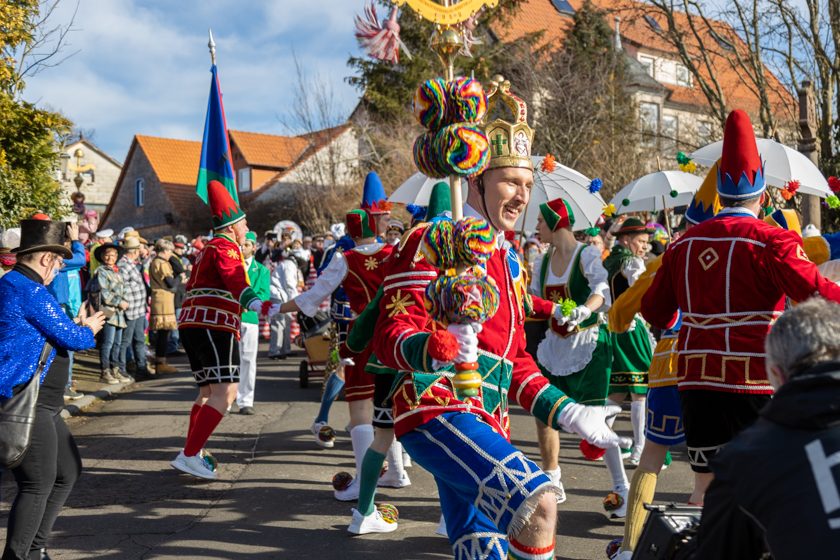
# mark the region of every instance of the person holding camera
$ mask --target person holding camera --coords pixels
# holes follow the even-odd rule
[[[840,304],[814,297],[784,313],[775,323],[765,341],[768,379],[776,391],[774,397],[760,413],[758,420],[729,443],[710,464],[715,478],[706,492],[704,509],[692,559],[751,560],[760,558],[768,550],[775,560],[828,557],[840,548],[840,409]]]
[[[51,221],[43,214],[37,219],[23,220],[21,245],[15,251],[18,264],[0,280],[0,300],[3,304],[0,314],[0,403],[26,389],[33,376],[40,373],[41,381],[28,448],[21,461],[10,469],[18,486],[18,492],[10,511],[3,560],[49,559],[45,546],[52,527],[80,472],[81,466],[78,450],[60,414],[63,407],[63,392],[69,376],[69,352],[85,350],[95,346],[94,335],[100,331],[105,320],[103,313],[88,314],[88,307],[83,305],[76,324],[65,313],[46,287],[52,282],[62,267],[64,259],[73,257],[72,252],[64,244],[67,234],[65,222]],[[39,371],[39,362],[46,343],[56,348],[59,355],[51,349]]]

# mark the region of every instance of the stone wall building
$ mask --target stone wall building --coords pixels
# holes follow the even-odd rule
[[[62,195],[68,205],[72,205],[71,195],[79,189],[85,196],[85,209],[90,210],[95,210],[102,214],[105,210],[115,190],[122,167],[120,163],[102,150],[89,140],[82,137],[78,140],[68,145],[61,151],[60,158],[61,165],[57,175],[62,188]],[[78,176],[82,181],[78,189],[74,180]]]

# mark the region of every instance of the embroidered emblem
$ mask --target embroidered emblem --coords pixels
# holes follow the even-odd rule
[[[713,248],[709,247],[700,254],[698,258],[702,267],[703,267],[704,271],[707,271],[719,261],[719,255]]]
[[[371,271],[375,270],[378,266],[379,262],[373,257],[371,256],[366,259],[364,265],[367,271]]]
[[[811,262],[807,254],[803,248],[804,247],[798,246],[797,247],[797,258],[807,262]]]
[[[239,254],[238,253],[235,249],[228,249],[226,255],[230,258],[238,258]]]
[[[389,310],[388,318],[392,318],[397,315],[408,314],[407,305],[410,303],[411,297],[407,295],[403,296],[400,289],[398,289],[397,294],[390,297],[392,302],[386,305],[386,310]]]

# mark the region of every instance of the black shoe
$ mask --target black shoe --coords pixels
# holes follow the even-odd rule
[[[244,406],[246,407],[241,407],[239,410],[239,414],[246,415],[255,415],[255,411],[254,407],[250,406]]]

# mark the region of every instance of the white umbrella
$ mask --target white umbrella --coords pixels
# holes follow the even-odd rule
[[[448,183],[448,178],[442,179],[429,178],[418,171],[403,183],[389,196],[388,200],[393,203],[406,204],[413,204],[421,206],[427,206],[431,195],[432,190],[435,184],[442,181]],[[463,199],[466,200],[466,181],[461,181]]]
[[[600,194],[589,192],[590,179],[571,168],[555,163],[555,169],[549,173],[541,171],[543,156],[531,156],[534,163],[534,182],[529,203],[525,211],[518,221],[516,227],[517,232],[524,230],[531,232],[535,231],[540,204],[561,197],[569,203],[575,216],[574,231],[580,231],[595,226],[603,211],[605,203]]]
[[[613,198],[610,203],[614,205],[618,214],[637,212],[657,212],[667,208],[688,205],[703,181],[702,177],[681,171],[668,170],[651,173],[635,180],[623,187]]]
[[[800,182],[799,193],[813,195],[825,198],[832,194],[826,179],[815,165],[803,154],[794,149],[779,143],[771,139],[756,138],[759,155],[765,164],[765,180],[768,185],[783,188],[790,180],[796,180]],[[694,152],[690,156],[696,163],[709,167],[715,163],[722,155],[722,140],[708,145]]]

